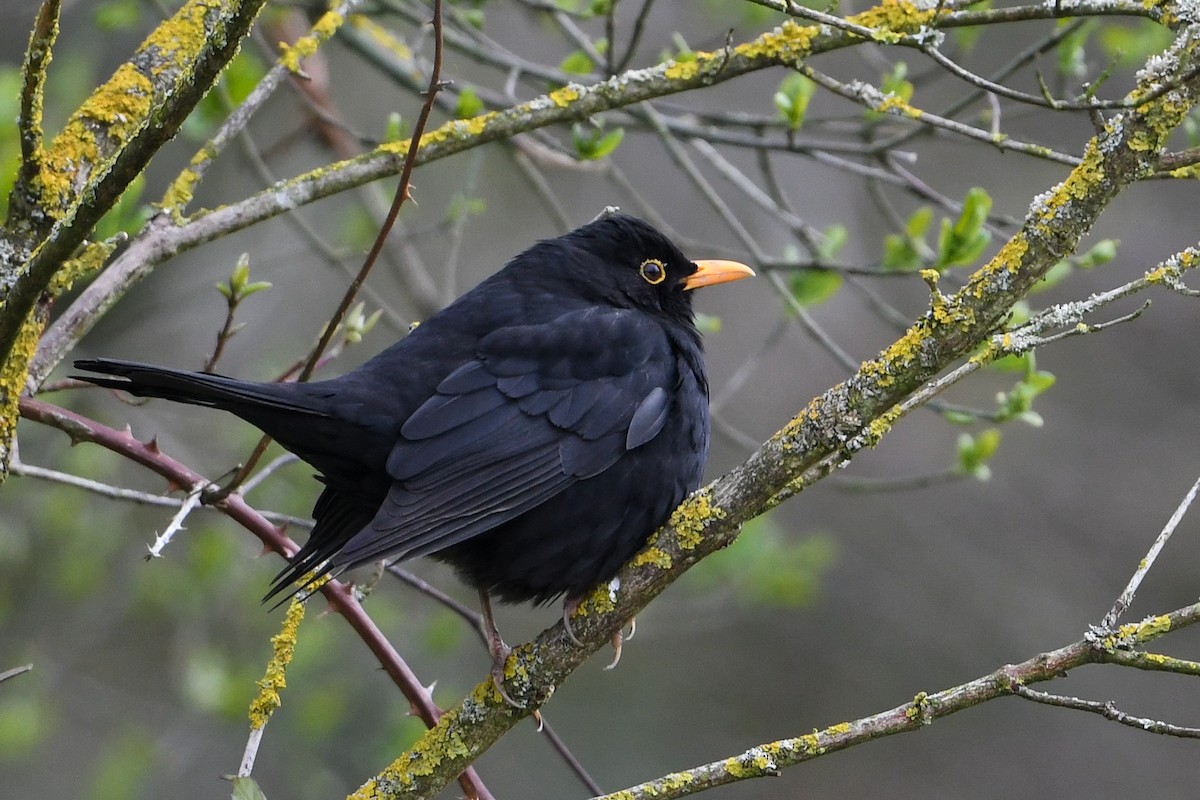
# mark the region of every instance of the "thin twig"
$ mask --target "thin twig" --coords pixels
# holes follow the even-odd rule
[[[1039,703],[1064,708],[1098,714],[1109,720],[1150,733],[1186,738],[1200,738],[1200,728],[1181,726],[1161,721],[1131,715],[1118,709],[1112,701],[1090,701],[1075,697],[1054,694],[1031,689],[1017,682],[1013,687],[1017,696]]]
[[[1100,623],[1103,628],[1110,629],[1115,626],[1119,617],[1131,604],[1142,581],[1153,565],[1159,554],[1176,529],[1200,490],[1200,478],[1198,478],[1180,503],[1139,564],[1128,584],[1118,597],[1110,610]]]

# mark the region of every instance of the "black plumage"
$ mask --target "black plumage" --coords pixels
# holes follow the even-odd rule
[[[508,601],[577,598],[598,582],[610,578],[700,481],[709,441],[708,386],[688,289],[753,274],[736,262],[691,262],[664,235],[637,218],[614,214],[532,247],[394,345],[342,377],[310,383],[258,383],[109,359],[78,360],[75,367],[111,377],[84,376],[84,380],[133,394],[225,409],[261,429],[318,470],[325,487],[313,511],[316,524],[309,539],[272,588],[274,595],[312,570],[335,573],[380,559],[428,555],[452,564],[468,584]]]

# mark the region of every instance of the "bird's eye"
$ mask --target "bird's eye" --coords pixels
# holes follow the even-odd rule
[[[648,259],[641,263],[639,271],[642,278],[652,285],[656,285],[662,282],[666,276],[666,271],[664,265],[660,260],[654,259]]]

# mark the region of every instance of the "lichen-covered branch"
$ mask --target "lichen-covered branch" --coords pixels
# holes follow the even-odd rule
[[[589,86],[573,83],[512,107],[446,123],[421,136],[416,166],[558,123],[577,121],[603,112],[715,84],[770,67],[794,67],[810,57],[862,43],[864,37],[824,26],[801,26],[787,20],[782,27],[725,50],[694,53],[690,60],[671,61],[649,68],[631,70]],[[198,212],[180,224],[158,218],[131,247],[137,258],[127,252],[119,264],[107,269],[102,283],[91,288],[63,316],[36,360],[39,381],[58,363],[69,346],[87,332],[98,317],[92,309],[110,306],[120,295],[167,257],[258,223],[296,208],[399,172],[408,152],[409,141],[387,142],[361,156],[322,167],[281,182],[243,200],[211,211]],[[850,19],[859,29],[875,31],[872,40],[885,42],[896,36],[913,35],[935,24],[938,16],[967,4],[966,0],[951,0],[934,9],[920,9],[908,0],[887,0]],[[186,183],[177,182],[170,201],[174,208],[189,203]],[[96,297],[101,288],[108,293],[102,298]]]
[[[1200,96],[1200,77],[1192,66],[1200,53],[1200,25],[1189,21],[1170,48],[1141,73],[1131,97],[1136,107],[1112,118],[1085,149],[1082,161],[1064,180],[1034,200],[1020,230],[952,297],[933,288],[931,307],[907,332],[849,379],[823,393],[739,467],[690,497],[610,585],[601,587],[581,603],[571,623],[582,646],[572,644],[560,623],[514,651],[507,664],[506,692],[527,708],[514,709],[485,681],[410,750],[358,791],[357,797],[430,797],[513,725],[552,695],[557,685],[628,620],[699,559],[733,542],[742,524],[802,489],[810,472],[823,473],[879,440],[889,429],[897,406],[926,382],[968,354],[999,327],[1014,303],[1064,257],[1070,254],[1114,197],[1131,183],[1150,174],[1170,132],[1181,122]]]
[[[38,303],[68,287],[76,276],[65,267],[97,222],[156,153],[172,137],[239,46],[265,0],[190,0],[171,18],[161,23],[112,77],[86,99],[47,148],[35,157],[37,170],[20,188],[23,194],[10,205],[0,253],[0,477],[6,464],[15,423],[17,398],[25,383],[27,366],[37,344],[45,312],[36,312]],[[30,48],[44,47],[49,37],[35,35]],[[30,54],[26,64],[35,65],[49,57]],[[27,84],[38,80],[27,75]]]
[[[620,791],[605,795],[601,800],[671,800],[696,794],[704,790],[753,778],[777,775],[780,770],[841,750],[895,734],[917,731],[938,719],[1006,695],[1028,696],[1024,688],[1030,684],[1053,680],[1082,665],[1110,661],[1110,650],[1089,636],[1077,642],[1047,653],[1040,654],[1018,664],[1005,666],[970,682],[934,693],[918,692],[911,702],[862,719],[835,724],[801,736],[759,745],[734,756],[675,773]],[[1127,647],[1136,647],[1162,635],[1164,629],[1175,630],[1200,622],[1200,604],[1194,604],[1165,615],[1152,617],[1140,623],[1121,627],[1127,630]],[[1180,735],[1178,726],[1145,727],[1149,732]],[[1080,710],[1096,711],[1080,702]],[[1127,720],[1114,716],[1119,721],[1129,724]]]

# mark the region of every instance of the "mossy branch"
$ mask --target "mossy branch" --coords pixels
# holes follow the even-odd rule
[[[42,326],[34,314],[37,303],[69,286],[74,277],[65,266],[95,225],[159,149],[171,138],[238,48],[265,0],[190,0],[173,16],[159,25],[124,64],[75,111],[47,149],[31,154],[26,145],[21,171],[30,177],[20,187],[24,193],[11,203],[0,254],[0,410],[0,448],[6,453],[16,415],[16,404]],[[32,131],[34,107],[41,79],[27,74],[25,125]],[[26,62],[36,68],[46,60],[32,51],[46,46],[50,33],[34,34]],[[53,26],[53,18],[43,21],[48,9],[44,8],[38,26]]]
[[[916,731],[941,718],[997,698],[1012,695],[1024,696],[1023,688],[1034,683],[1053,680],[1082,665],[1096,663],[1125,663],[1124,656],[1140,655],[1130,651],[1160,636],[1167,630],[1176,630],[1200,622],[1200,604],[1193,604],[1164,615],[1152,617],[1137,624],[1121,626],[1125,635],[1120,650],[1091,635],[1067,646],[1035,656],[1018,664],[1008,665],[966,683],[934,693],[918,692],[909,703],[857,720],[835,724],[805,735],[758,745],[738,755],[678,772],[604,796],[600,800],[676,800],[705,790],[753,778],[777,775],[781,769],[887,736]]]
[[[578,121],[600,113],[715,84],[767,68],[792,67],[811,57],[865,42],[865,37],[818,25],[800,26],[789,20],[779,28],[723,50],[693,53],[687,60],[671,61],[649,68],[632,70],[588,86],[572,83],[530,101],[469,119],[449,121],[422,136],[416,160],[418,166],[487,144],[560,123]],[[211,211],[201,211],[183,220],[155,219],[127,252],[77,299],[50,331],[34,363],[35,386],[52,370],[70,347],[89,330],[99,315],[95,310],[108,307],[158,264],[171,256],[316,201],[399,172],[407,154],[409,141],[388,142],[360,156],[328,165],[285,180],[247,198]],[[872,41],[915,34],[935,24],[938,17],[969,4],[966,0],[951,0],[934,9],[919,9],[908,0],[885,0],[880,5],[851,18],[857,29],[875,31]],[[184,172],[167,202],[174,209],[187,203],[191,187]],[[1146,14],[1139,4],[1128,5],[1130,14]],[[352,14],[347,21],[355,25],[358,16]]]
[[[895,408],[926,382],[968,354],[998,328],[1016,302],[1060,260],[1072,252],[1109,203],[1129,184],[1150,174],[1170,132],[1178,126],[1200,96],[1200,76],[1192,66],[1200,52],[1200,25],[1188,24],[1152,68],[1143,69],[1131,98],[1139,103],[1133,109],[1114,117],[1086,148],[1082,162],[1060,183],[1034,201],[1020,230],[953,296],[944,295],[933,285],[931,308],[899,339],[849,379],[823,393],[740,466],[690,497],[610,585],[600,587],[582,603],[570,622],[582,646],[572,644],[561,622],[514,650],[507,666],[505,688],[511,697],[527,706],[518,710],[501,699],[489,680],[482,683],[414,746],[353,795],[364,798],[430,798],[513,725],[551,697],[556,687],[642,608],[697,561],[734,541],[743,523],[778,504],[886,435]],[[1166,83],[1176,87],[1165,94],[1158,89]]]

